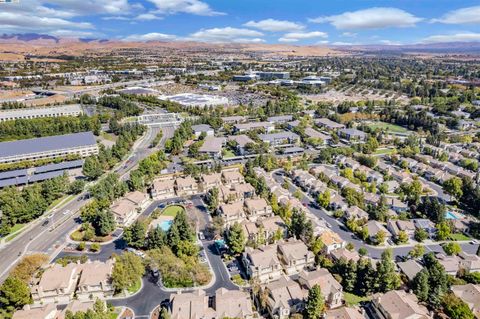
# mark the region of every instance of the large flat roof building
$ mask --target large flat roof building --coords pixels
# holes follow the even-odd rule
[[[82,107],[78,104],[72,104],[70,105],[65,105],[53,107],[41,108],[16,109],[10,110],[0,111],[0,122],[21,119],[25,119],[42,118],[49,117],[72,116],[77,116],[83,113]]]
[[[71,134],[45,137],[0,143],[0,163],[10,163],[28,160],[36,160],[46,158],[51,158],[70,155],[77,155],[84,157],[98,154],[98,148],[95,137],[91,131]]]

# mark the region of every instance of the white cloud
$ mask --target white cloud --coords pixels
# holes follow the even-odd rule
[[[432,22],[438,22],[448,24],[480,24],[480,6],[472,6],[474,7],[469,7],[451,11],[447,13],[439,19],[433,19]]]
[[[12,30],[14,29],[22,31],[33,31],[37,32],[39,31],[43,32],[54,31],[60,29],[92,29],[95,27],[91,24],[86,22],[73,22],[65,19],[50,17],[41,17],[29,14],[24,14],[12,12],[0,12],[0,29],[8,29]]]
[[[381,44],[388,45],[402,45],[402,43],[398,41],[390,40],[381,40],[379,41]]]
[[[429,43],[434,43],[455,42],[480,42],[480,33],[465,32],[465,33],[448,34],[440,35],[433,35],[423,39],[422,42]]]
[[[277,32],[294,31],[299,31],[305,28],[303,25],[293,22],[284,20],[266,19],[259,21],[250,21],[244,24],[244,26],[259,29],[263,31]]]
[[[224,15],[224,13],[215,11],[206,3],[199,0],[147,0],[155,5],[158,10],[158,13],[163,14],[187,13],[192,14],[206,16]]]
[[[160,20],[163,19],[163,18],[156,15],[152,13],[142,13],[144,14],[140,14],[134,18],[137,20],[148,21],[156,20]]]
[[[356,37],[357,35],[357,33],[351,32],[343,32],[341,35],[344,37]]]
[[[309,19],[310,22],[317,23],[330,23],[338,29],[344,30],[345,29],[349,30],[362,29],[376,29],[392,27],[413,27],[418,22],[422,21],[423,19],[415,16],[401,9],[385,7],[376,7],[367,9],[350,12],[345,12],[339,15],[325,16],[312,19]]]
[[[316,38],[327,38],[328,34],[324,32],[318,31],[314,31],[312,32],[294,32],[288,33],[284,35],[278,40],[281,42],[297,42],[300,40]]]
[[[151,41],[172,41],[178,39],[175,35],[159,33],[149,33],[145,34],[135,34],[128,36],[123,39],[125,41],[138,41],[142,42]]]
[[[219,43],[231,43],[229,42],[242,43],[252,42],[258,43],[264,41],[259,37],[263,36],[263,33],[254,30],[239,28],[226,27],[222,28],[202,29],[190,35],[186,40]]]
[[[97,38],[103,36],[103,34],[98,34],[100,33],[86,31],[70,30],[65,30],[59,29],[61,30],[56,30],[48,33],[53,36],[62,37],[83,38]]]
[[[52,4],[72,14],[77,16],[95,14],[116,14],[120,15],[127,14],[131,11],[131,7],[127,0],[60,0],[40,0],[44,3]]]

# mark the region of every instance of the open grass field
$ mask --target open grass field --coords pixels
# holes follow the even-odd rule
[[[162,211],[162,215],[175,217],[176,215],[184,209],[182,206],[176,205],[172,205],[167,207]]]
[[[382,122],[376,122],[369,125],[369,127],[373,129],[381,129],[394,134],[395,133],[405,134],[409,132],[409,130],[401,126],[393,124]]]

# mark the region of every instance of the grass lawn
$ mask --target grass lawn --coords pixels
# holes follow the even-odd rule
[[[409,130],[401,126],[393,124],[382,122],[377,122],[370,125],[369,126],[370,128],[375,129],[380,128],[392,133],[407,133],[410,131]]]
[[[358,304],[363,301],[367,301],[370,300],[370,297],[362,297],[351,293],[345,292],[344,294],[344,298],[347,305],[349,306],[353,306]]]
[[[225,150],[224,148],[223,155],[224,153],[223,158],[229,158],[237,156],[230,150],[226,149]]]
[[[460,241],[467,241],[471,239],[471,238],[462,233],[456,233],[451,235],[450,234],[450,238],[451,240]]]
[[[138,291],[141,287],[141,280],[138,280],[135,284],[127,289],[128,293],[131,294],[132,294]]]
[[[374,153],[374,155],[389,155],[395,152],[395,149],[377,149]]]
[[[176,205],[172,205],[167,207],[162,211],[162,215],[175,217],[176,215],[184,209],[182,206]]]

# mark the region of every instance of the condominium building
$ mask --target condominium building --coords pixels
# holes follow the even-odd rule
[[[45,137],[14,141],[0,143],[0,163],[10,163],[30,160],[34,160],[72,155],[76,155],[85,157],[98,154],[99,150],[94,136],[92,132],[82,132],[71,134]]]

